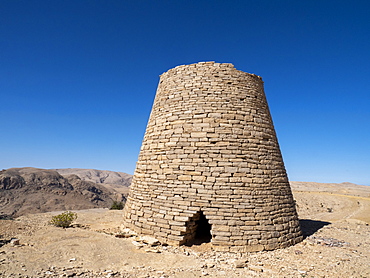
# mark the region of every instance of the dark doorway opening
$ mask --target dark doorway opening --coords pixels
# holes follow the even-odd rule
[[[186,242],[187,247],[188,246],[195,245],[201,245],[202,243],[206,243],[210,242],[212,238],[211,231],[211,226],[202,211],[200,211],[193,216],[189,222],[188,225],[189,230],[188,239]]]

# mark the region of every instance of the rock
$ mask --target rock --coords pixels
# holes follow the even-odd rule
[[[161,251],[157,249],[145,249],[145,252],[150,253],[161,253]]]
[[[160,245],[160,242],[156,239],[150,236],[143,236],[139,238],[141,239],[140,240],[144,243],[148,244],[150,246],[156,246]]]
[[[19,239],[13,238],[12,240],[11,238],[10,245],[12,246],[16,246],[20,245],[20,243]]]
[[[258,272],[263,272],[263,268],[260,266],[250,265],[247,267],[251,270]]]
[[[77,275],[75,271],[71,270],[67,271],[66,272],[66,276],[69,277],[73,277]]]
[[[128,238],[133,236],[126,234],[119,233],[121,234],[116,234],[115,237],[120,238]]]
[[[133,235],[133,236],[137,234],[133,231],[127,228],[123,228],[122,231],[122,233],[129,234]]]
[[[236,261],[235,264],[235,268],[244,268],[248,266],[247,264],[247,260],[238,260],[240,261]]]
[[[115,235],[115,237],[120,238],[127,238],[136,236],[137,234],[131,230],[127,228],[124,228],[120,233]]]
[[[137,241],[132,241],[132,244],[139,248],[140,248],[145,246],[146,245],[142,243]]]

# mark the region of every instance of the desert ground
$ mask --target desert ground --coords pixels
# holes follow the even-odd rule
[[[222,253],[213,251],[210,242],[200,245],[175,247],[152,244],[139,236],[123,237],[122,211],[103,209],[76,210],[78,217],[71,227],[66,229],[55,227],[49,224],[51,217],[61,212],[54,212],[24,215],[12,220],[0,220],[0,277],[172,277],[181,278],[204,277],[358,277],[370,277],[370,187],[350,184],[325,184],[301,182],[291,182],[302,229],[306,238],[302,242],[288,248],[265,252],[249,253]]]

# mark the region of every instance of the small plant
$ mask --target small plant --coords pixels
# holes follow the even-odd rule
[[[49,222],[53,225],[57,227],[68,228],[75,219],[77,219],[77,214],[73,212],[69,211],[67,211],[55,216],[53,216],[51,221]]]
[[[111,207],[110,206],[110,210],[122,210],[124,207],[124,203],[121,201],[114,201]]]

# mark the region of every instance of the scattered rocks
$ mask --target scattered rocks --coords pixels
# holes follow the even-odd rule
[[[347,242],[339,240],[332,238],[319,237],[313,236],[311,236],[307,238],[307,240],[309,243],[321,245],[331,247],[341,247],[347,246],[351,245]]]
[[[84,270],[78,267],[67,268],[50,267],[49,269],[45,270],[36,271],[34,276],[18,276],[12,275],[6,277],[31,277],[44,278],[49,277],[47,278],[60,277],[70,277],[91,278],[107,278],[111,277],[118,278],[125,278],[134,277],[130,275],[130,274],[111,270],[95,271],[88,270]]]
[[[334,222],[307,237],[303,242],[288,248],[254,253],[232,253],[215,251],[210,244],[195,245],[191,247],[185,246],[167,246],[161,245],[151,246],[151,241],[135,235],[125,238],[117,238],[113,235],[97,232],[103,228],[113,228],[104,223],[108,220],[114,222],[119,233],[122,216],[119,211],[115,212],[118,218],[112,218],[114,214],[110,210],[105,213],[99,211],[80,212],[80,223],[90,227],[86,229],[70,229],[54,231],[53,227],[42,224],[50,219],[50,215],[31,215],[13,220],[0,221],[0,240],[7,241],[0,249],[0,277],[37,278],[71,277],[76,278],[131,278],[144,277],[148,278],[221,277],[233,278],[246,277],[257,278],[277,277],[370,277],[368,262],[370,246],[369,226],[353,221]],[[11,239],[19,239],[21,247],[13,247],[10,243]],[[132,241],[137,242],[137,249],[132,245]],[[130,230],[123,232],[129,234]]]
[[[135,237],[135,240],[131,243],[134,245],[139,249],[145,247],[149,247],[151,248],[144,250],[147,252],[157,253],[161,253],[162,252],[158,249],[153,249],[153,247],[156,247],[161,245],[161,243],[156,239],[152,237],[148,236],[142,236],[140,237]],[[124,234],[127,235],[127,234],[128,233]],[[166,248],[166,246],[163,247]],[[116,236],[117,238],[117,235]]]

